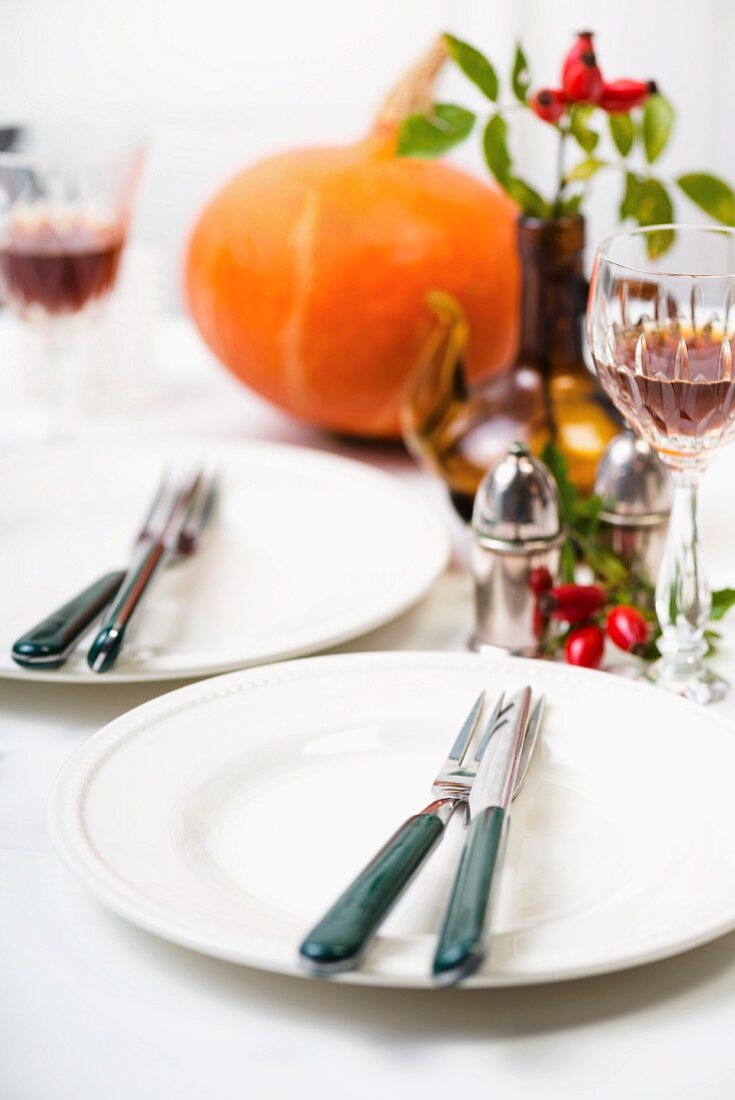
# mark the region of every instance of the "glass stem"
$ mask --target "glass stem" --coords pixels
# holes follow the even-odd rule
[[[663,633],[658,645],[672,678],[689,675],[700,662],[707,648],[703,633],[711,612],[711,598],[702,563],[699,528],[698,492],[700,477],[699,470],[673,471],[674,496],[667,542],[656,585],[656,611]]]
[[[78,334],[52,324],[42,333],[43,349],[45,394],[48,420],[47,434],[50,439],[63,439],[73,435],[78,424],[82,396],[81,391],[81,370]]]

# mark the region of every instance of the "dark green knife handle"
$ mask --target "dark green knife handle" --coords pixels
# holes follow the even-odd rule
[[[122,571],[106,574],[16,640],[11,651],[12,660],[23,667],[31,669],[59,668],[63,664],[78,642],[110,603],[118,589],[125,575]]]
[[[433,963],[433,975],[436,982],[443,985],[452,985],[473,973],[483,962],[487,949],[489,934],[490,897],[495,873],[502,861],[508,818],[506,813],[501,807],[486,807],[473,818],[444,919]]]
[[[408,819],[350,885],[304,940],[299,949],[301,959],[312,973],[329,974],[352,969],[358,964],[371,937],[442,835],[446,824],[435,813],[420,813]]]

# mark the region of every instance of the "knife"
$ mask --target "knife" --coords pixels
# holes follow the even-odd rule
[[[525,736],[530,733],[528,760],[531,753],[541,719],[541,708],[535,708],[533,721],[529,722],[532,689],[525,687],[510,700],[484,753],[469,798],[470,828],[445,914],[434,957],[432,971],[435,983],[445,986],[455,985],[476,971],[483,963],[488,949],[491,911],[502,865],[510,818],[510,808],[517,776],[521,766]]]
[[[126,576],[126,570],[117,570],[100,577],[19,637],[12,646],[11,656],[19,666],[32,670],[57,669],[63,665],[87,632],[110,604]],[[188,558],[198,549],[212,513],[218,490],[217,474],[210,474],[206,489],[200,492],[183,528],[171,561],[175,562]],[[150,537],[151,527],[161,502],[165,479],[155,491],[134,542],[136,552]]]
[[[100,578],[17,639],[12,646],[11,656],[18,665],[32,669],[56,669],[63,665],[80,640],[109,604],[117,591],[125,575],[124,571],[115,571]]]
[[[485,702],[484,690],[474,703],[437,774],[431,788],[432,800],[423,810],[407,819],[359,874],[306,936],[299,948],[300,963],[312,974],[328,976],[356,968],[377,929],[442,837],[452,813],[466,801],[479,765],[474,749],[479,739],[479,723]]]

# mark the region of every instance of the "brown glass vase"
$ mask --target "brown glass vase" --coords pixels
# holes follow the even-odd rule
[[[459,303],[437,290],[428,300],[437,317],[437,326],[407,387],[403,411],[404,432],[409,449],[445,480],[458,513],[469,520],[475,493],[484,471],[516,441],[525,442],[537,457],[550,439],[567,458],[572,481],[582,492],[592,491],[597,463],[607,443],[620,431],[620,420],[585,363],[582,345],[587,288],[583,272],[584,219],[542,220],[521,218],[517,224],[522,277],[519,342],[515,361],[507,368],[468,386],[466,368],[469,329]]]

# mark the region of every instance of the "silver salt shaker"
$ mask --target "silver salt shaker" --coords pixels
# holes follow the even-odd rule
[[[651,446],[629,431],[624,431],[609,443],[599,462],[594,490],[604,501],[604,509],[600,514],[601,523],[600,534],[602,542],[626,563],[640,577],[655,583],[666,537],[672,502],[672,486],[670,474]]]
[[[564,537],[561,521],[557,486],[548,469],[532,456],[524,444],[514,443],[506,455],[490,469],[479,486],[475,499],[472,524],[472,560],[476,598],[476,625],[470,644],[476,651],[488,646],[500,647],[515,654],[535,656],[548,628],[543,625],[539,616],[532,574],[534,570],[547,569],[555,583],[558,574],[560,550]]]

